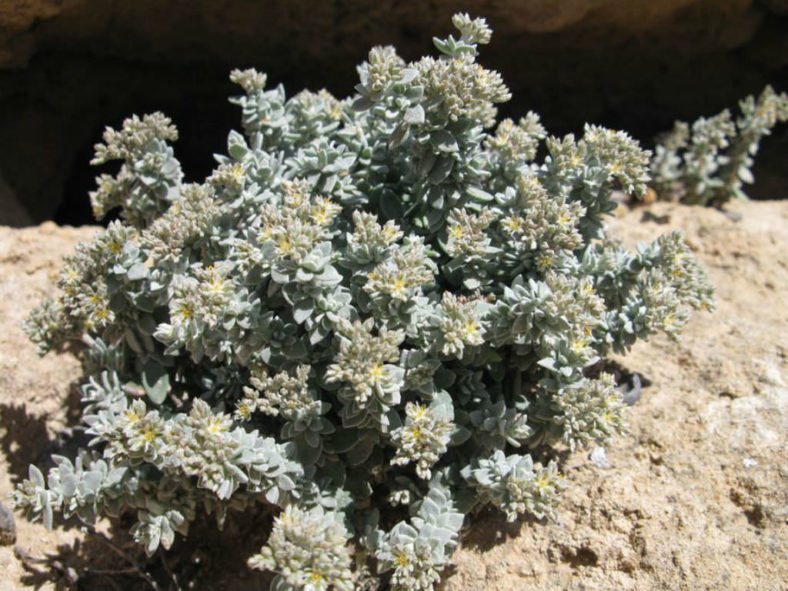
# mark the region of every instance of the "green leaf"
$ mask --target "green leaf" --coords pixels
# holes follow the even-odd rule
[[[472,291],[477,289],[481,287],[481,283],[478,278],[470,277],[466,277],[468,278],[463,279],[463,286],[468,290]]]
[[[476,200],[482,202],[490,202],[494,200],[494,196],[478,187],[469,186],[465,189],[466,193],[471,197]]]
[[[390,137],[388,145],[389,150],[394,150],[397,148],[406,140],[410,133],[410,129],[408,125],[402,123],[393,131]]]
[[[127,271],[127,277],[130,281],[134,281],[143,279],[148,276],[148,268],[142,263],[136,263]]]
[[[397,196],[390,194],[384,194],[380,199],[379,203],[381,212],[386,219],[397,219],[401,217],[403,212],[401,200]]]
[[[169,375],[165,368],[156,363],[148,363],[143,367],[142,376],[142,386],[148,397],[154,404],[159,405],[164,401],[170,389]]]
[[[418,69],[410,68],[404,68],[400,74],[400,78],[397,82],[397,84],[408,84],[416,79],[419,75]]]
[[[423,108],[420,104],[407,110],[404,116],[404,121],[411,125],[416,125],[424,123],[425,119],[425,113]]]
[[[434,166],[437,161],[436,155],[431,152],[427,152],[429,153],[424,154],[420,160],[417,165],[417,175],[422,178],[428,175]]]
[[[308,299],[306,300],[302,300],[296,303],[293,308],[293,317],[296,323],[301,324],[307,320],[312,315],[314,308],[312,299]]]
[[[451,153],[459,151],[459,147],[456,137],[448,131],[444,129],[438,129],[431,134],[430,139],[432,146],[442,153]]]
[[[362,112],[367,110],[373,106],[374,102],[365,96],[361,96],[352,103],[352,109],[357,112]]]
[[[333,453],[347,453],[359,440],[363,438],[363,431],[355,429],[342,429],[325,441],[324,445],[327,450]]]
[[[750,184],[754,183],[754,177],[750,169],[746,166],[740,166],[738,170],[738,176],[741,180],[741,181],[745,183]]]
[[[444,40],[437,37],[433,37],[433,43],[436,48],[442,53],[446,55],[452,55],[452,49],[448,42]]]
[[[454,159],[450,157],[441,157],[430,173],[428,177],[429,182],[433,184],[438,184],[444,181],[451,174],[454,164]]]
[[[374,449],[377,438],[373,436],[368,435],[357,441],[357,442],[345,455],[348,466],[352,467],[359,466],[370,457]]]
[[[242,135],[234,130],[230,132],[228,139],[228,152],[231,157],[236,160],[240,160],[248,153],[248,148]]]
[[[124,334],[125,340],[129,347],[136,353],[142,353],[143,349],[133,330],[128,327],[124,329]]]

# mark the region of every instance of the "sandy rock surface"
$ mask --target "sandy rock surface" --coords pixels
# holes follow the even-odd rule
[[[630,431],[606,447],[607,469],[592,465],[588,450],[571,455],[563,468],[569,485],[556,523],[507,524],[503,517],[490,512],[471,523],[443,591],[704,589],[781,590],[788,579],[788,453],[784,442],[788,427],[788,340],[788,201],[742,203],[731,208],[742,217],[739,222],[715,210],[664,204],[628,211],[612,222],[612,233],[630,245],[681,227],[717,287],[717,312],[694,315],[680,344],[661,337],[639,345],[619,363],[651,382],[630,412]],[[74,388],[81,371],[69,352],[39,359],[17,323],[50,288],[62,257],[78,240],[90,238],[95,228],[59,228],[48,224],[23,230],[0,229],[0,495],[6,496],[16,480],[25,476],[29,461],[40,461],[56,444],[57,432],[77,418]],[[54,569],[24,567],[11,546],[0,546],[0,590],[65,587],[106,558],[106,548],[90,552],[77,528],[58,526],[52,533],[17,516],[17,552],[35,559],[56,554]],[[194,569],[196,588],[255,588],[256,581],[224,564],[223,568]],[[106,580],[93,577],[91,588],[112,588]],[[231,551],[242,558],[251,552],[245,548]]]
[[[41,359],[22,331],[20,324],[32,307],[52,289],[58,273],[59,258],[72,251],[77,241],[89,239],[95,232],[95,228],[60,228],[51,222],[40,226],[21,230],[0,227],[0,383],[0,496],[6,505],[14,482],[27,476],[27,464],[44,460],[44,454],[55,446],[59,431],[76,417],[68,417],[69,399],[78,401],[76,388],[80,375],[80,363],[70,354],[50,355]],[[40,525],[32,525],[16,515],[16,542],[19,547],[38,556],[55,551],[60,545],[73,545],[76,533],[59,529],[49,532]],[[6,591],[34,586],[39,579],[28,575],[15,555],[13,546],[0,546],[0,590]]]

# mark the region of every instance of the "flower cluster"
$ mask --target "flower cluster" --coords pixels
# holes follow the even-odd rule
[[[57,295],[32,312],[27,331],[43,352],[71,339],[84,343],[83,422],[93,444],[74,461],[58,457],[47,476],[33,466],[12,497],[16,507],[50,525],[55,510],[90,522],[100,515],[135,514],[132,536],[150,552],[169,546],[203,510],[221,522],[254,503],[270,505],[279,513],[266,545],[249,564],[276,573],[272,589],[280,591],[350,589],[375,572],[398,590],[432,590],[451,557],[465,516],[492,504],[512,519],[527,513],[539,518],[552,516],[563,484],[556,462],[534,463],[533,449],[544,455],[554,443],[575,448],[605,441],[623,428],[624,408],[609,374],[594,378],[590,368],[611,351],[621,352],[659,330],[676,337],[692,309],[711,308],[711,287],[679,234],[670,234],[631,253],[605,238],[605,215],[614,210],[613,190],[641,192],[647,184],[649,154],[626,134],[588,125],[580,137],[550,137],[535,114],[495,125],[496,105],[510,96],[499,75],[478,63],[478,47],[491,39],[485,20],[457,15],[458,36],[434,40],[441,55],[407,63],[391,47],[373,49],[359,71],[358,94],[347,100],[305,91],[291,98],[255,70],[234,71],[230,78],[241,87],[242,133],[233,131],[213,173],[201,184],[185,184],[170,144],[177,132],[163,115],[130,119],[120,131],[107,130],[95,161],[120,160],[118,175],[100,177],[93,198],[97,214],[119,206],[121,217],[66,261]]]
[[[540,518],[553,515],[557,497],[556,493],[564,487],[563,478],[557,471],[557,465],[552,461],[546,468],[532,462],[531,456],[505,455],[503,451],[497,450],[491,457],[478,460],[463,469],[463,476],[476,490],[478,494],[505,512],[509,521],[514,521],[519,515],[530,513]]]
[[[124,163],[116,177],[105,174],[98,177],[96,190],[90,194],[94,214],[100,218],[113,208],[120,206],[124,217],[132,226],[141,227],[146,225],[166,210],[170,203],[177,197],[183,176],[180,165],[168,143],[176,140],[178,136],[177,130],[168,118],[158,112],[139,119],[136,115],[125,121],[120,132],[107,127],[103,137],[105,143],[96,145],[93,165],[121,159]]]
[[[420,504],[414,516],[409,521],[400,521],[386,534],[376,530],[368,537],[368,541],[378,546],[377,556],[380,562],[380,569],[384,571],[393,570],[391,581],[392,591],[404,591],[412,589],[419,591],[431,591],[440,579],[440,570],[447,565],[451,552],[457,545],[459,530],[463,522],[463,515],[457,511],[451,497],[443,487],[435,485]]]
[[[418,404],[408,402],[405,409],[406,419],[405,425],[392,432],[392,440],[397,449],[396,455],[392,458],[391,463],[397,465],[406,465],[412,462],[416,462],[416,475],[422,479],[429,480],[432,475],[430,468],[446,453],[449,440],[455,426],[450,419],[439,415],[435,409]]]
[[[256,569],[273,571],[278,574],[272,583],[272,589],[301,589],[305,591],[350,591],[354,590],[353,577],[350,568],[351,558],[348,544],[350,536],[336,514],[326,513],[318,506],[306,511],[291,504],[276,519],[267,544],[260,553],[249,559],[249,566]]]

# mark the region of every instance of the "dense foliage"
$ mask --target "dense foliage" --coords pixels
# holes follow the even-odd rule
[[[689,204],[699,204],[720,207],[733,198],[747,200],[743,187],[754,182],[752,167],[762,138],[770,134],[776,123],[788,121],[788,93],[778,94],[768,85],[758,97],[748,96],[740,102],[740,116],[735,120],[727,109],[712,117],[701,117],[691,125],[677,120],[672,130],[659,138],[651,168],[656,191],[663,199],[676,200]]]
[[[151,553],[186,531],[200,511],[224,518],[257,502],[282,508],[266,545],[249,565],[277,573],[273,590],[353,589],[356,578],[380,572],[392,589],[432,589],[455,547],[465,514],[491,504],[513,520],[524,514],[552,516],[563,481],[555,463],[539,464],[531,450],[602,442],[622,427],[625,406],[610,374],[588,371],[598,360],[660,330],[676,337],[691,310],[711,305],[711,287],[679,234],[670,234],[631,253],[604,238],[604,216],[614,210],[613,189],[639,194],[648,182],[649,156],[627,134],[587,125],[581,138],[548,136],[535,114],[495,124],[496,104],[510,97],[499,75],[477,64],[477,48],[491,39],[485,21],[458,14],[453,20],[461,35],[434,41],[442,55],[406,64],[391,47],[374,48],[359,69],[358,95],[342,102],[325,92],[303,92],[289,99],[255,70],[232,72],[245,94],[232,100],[242,108],[244,135],[233,131],[212,175],[203,184],[186,184],[170,144],[178,133],[162,114],[126,120],[121,130],[107,130],[94,162],[121,161],[117,176],[101,175],[91,201],[98,216],[120,207],[120,218],[66,260],[57,297],[39,306],[29,319],[28,332],[44,351],[68,339],[82,339],[89,380],[83,389],[84,424],[93,444],[73,461],[59,456],[46,478],[35,466],[13,496],[15,506],[50,526],[54,510],[84,520],[136,510],[135,537]]]

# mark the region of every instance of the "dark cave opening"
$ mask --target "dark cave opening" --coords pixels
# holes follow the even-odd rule
[[[373,43],[394,43],[407,60],[431,53],[430,34],[443,32],[410,21],[393,30],[377,23],[359,28],[358,39],[350,35],[352,26],[299,48],[287,46],[287,34],[296,34],[303,43],[320,23],[307,23],[298,31],[292,21],[266,41],[249,35],[224,52],[218,51],[205,23],[189,22],[165,42],[138,29],[101,30],[83,39],[60,37],[43,44],[23,69],[0,69],[0,178],[10,186],[33,224],[50,218],[60,224],[80,225],[94,222],[88,197],[99,169],[88,164],[105,125],[118,127],[126,116],[159,110],[171,117],[181,133],[174,147],[189,182],[202,181],[214,167],[213,153],[224,151],[228,131],[240,128],[240,112],[226,100],[239,90],[227,79],[231,68],[254,66],[269,74],[269,85],[284,83],[289,97],[303,89],[327,89],[341,98],[350,95],[356,82],[356,67]],[[774,60],[774,52],[787,44],[788,17],[771,15],[761,18],[751,38],[731,48],[713,50],[671,43],[671,28],[644,38],[621,35],[604,43],[605,28],[568,30],[541,34],[516,33],[498,18],[502,30],[482,52],[481,62],[500,71],[514,98],[502,106],[499,116],[516,118],[531,110],[539,113],[550,134],[581,133],[584,121],[626,130],[648,148],[658,132],[669,129],[675,119],[691,120],[732,107],[745,95],[759,92],[768,82],[778,90],[788,89],[788,60]],[[756,199],[788,196],[788,181],[783,162],[788,150],[788,131],[784,125],[763,142],[755,170],[756,184],[747,191]],[[174,51],[181,38],[189,42]],[[108,165],[104,172],[113,172],[117,166]]]

